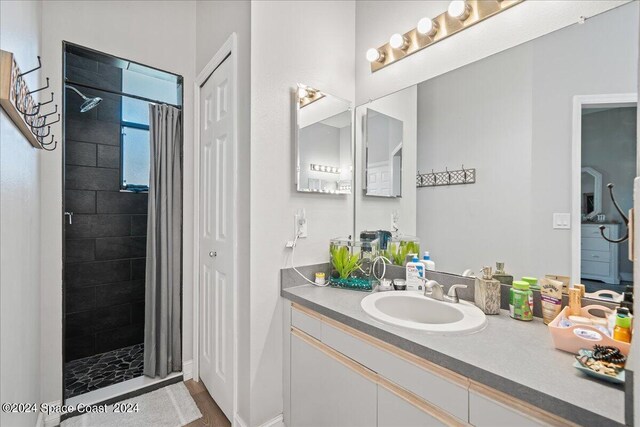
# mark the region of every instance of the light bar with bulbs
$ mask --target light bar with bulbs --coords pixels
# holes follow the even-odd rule
[[[310,170],[314,171],[332,173],[337,174],[341,173],[341,169],[338,167],[314,164],[310,164]]]
[[[378,48],[369,48],[366,53],[366,59],[370,62],[372,73],[423,49],[520,3],[525,0],[455,0],[450,3],[447,11],[432,19],[427,17],[420,19],[414,29],[404,34],[397,33],[392,35],[388,43]]]

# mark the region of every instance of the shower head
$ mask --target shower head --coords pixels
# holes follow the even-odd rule
[[[103,99],[99,97],[88,98],[77,89],[74,87],[69,85],[65,85],[65,87],[72,90],[84,99],[84,101],[80,107],[80,112],[83,113],[88,111],[96,107]]]

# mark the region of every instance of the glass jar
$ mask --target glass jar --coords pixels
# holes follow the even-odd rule
[[[511,317],[518,320],[529,321],[533,320],[533,293],[530,289],[529,283],[522,281],[514,281],[510,290],[509,303]]]

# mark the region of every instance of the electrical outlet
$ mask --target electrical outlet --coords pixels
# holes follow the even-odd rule
[[[304,208],[298,210],[294,217],[295,222],[294,225],[294,231],[295,235],[299,238],[304,238],[308,237],[307,226],[307,222],[305,210]]]
[[[391,229],[393,232],[397,232],[399,229],[398,222],[399,224],[399,212],[398,210],[394,210],[391,214]]]

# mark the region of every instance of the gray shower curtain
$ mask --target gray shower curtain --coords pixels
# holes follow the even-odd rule
[[[144,340],[144,374],[150,377],[166,377],[169,373],[182,370],[181,339],[181,322],[182,206],[182,115],[180,110],[170,106],[150,104],[150,175],[148,201],[147,248],[146,259],[145,335]]]

